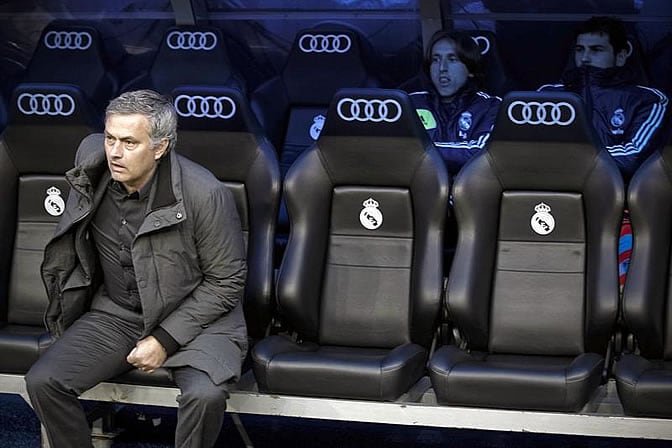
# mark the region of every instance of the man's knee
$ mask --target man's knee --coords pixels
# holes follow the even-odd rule
[[[188,405],[202,407],[209,409],[218,409],[222,411],[226,409],[226,402],[229,397],[228,391],[222,387],[218,387],[213,384],[211,387],[193,387],[182,391],[178,400],[181,405]]]
[[[47,366],[41,365],[43,364],[38,362],[31,367],[31,368],[24,377],[26,384],[26,388],[30,395],[37,393],[47,388],[55,388],[59,383],[54,371]]]

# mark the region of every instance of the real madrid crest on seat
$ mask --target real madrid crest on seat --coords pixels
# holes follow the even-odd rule
[[[306,342],[300,346],[275,335],[260,341],[253,350],[254,370],[261,390],[265,392],[392,400],[408,390],[422,375],[439,308],[443,274],[443,232],[448,199],[449,181],[443,160],[429,139],[407,95],[402,91],[377,89],[342,89],[332,99],[319,139],[297,159],[287,173],[284,190],[291,223],[291,232],[278,276],[277,297],[282,319]]]

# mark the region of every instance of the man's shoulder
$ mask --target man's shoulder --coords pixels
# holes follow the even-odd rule
[[[501,97],[493,95],[491,95],[486,92],[480,90],[475,92],[474,96],[473,101],[491,106],[498,106],[502,101]]]
[[[202,165],[176,153],[176,158],[180,168],[180,172],[183,195],[189,197],[193,200],[197,200],[206,198],[213,194],[228,191],[223,182],[218,179],[211,171]]]
[[[562,83],[556,83],[554,84],[545,84],[541,86],[536,90],[538,91],[565,91],[566,89],[566,85]]]
[[[668,101],[668,97],[661,91],[655,88],[647,86],[641,85],[633,85],[632,88],[635,93],[643,97],[648,98],[652,101],[666,104]]]
[[[217,187],[221,183],[210,170],[204,166],[186,157],[176,153],[176,159],[179,165],[181,173],[182,181],[185,185],[204,188],[212,187],[211,188]]]

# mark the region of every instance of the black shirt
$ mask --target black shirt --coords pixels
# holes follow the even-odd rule
[[[97,210],[92,222],[92,233],[103,271],[105,289],[111,300],[125,308],[134,311],[141,312],[141,304],[131,254],[131,248],[138,230],[146,215],[149,193],[155,180],[151,179],[141,190],[128,194],[124,186],[118,182],[111,180],[100,205]]]

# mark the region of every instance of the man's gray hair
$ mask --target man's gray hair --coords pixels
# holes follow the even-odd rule
[[[152,90],[137,90],[123,93],[117,97],[111,100],[105,111],[105,116],[106,120],[110,115],[122,115],[141,114],[147,118],[149,125],[149,135],[152,141],[153,146],[158,145],[164,138],[168,140],[168,151],[172,150],[176,144],[177,136],[177,115],[171,98],[160,94]]]

